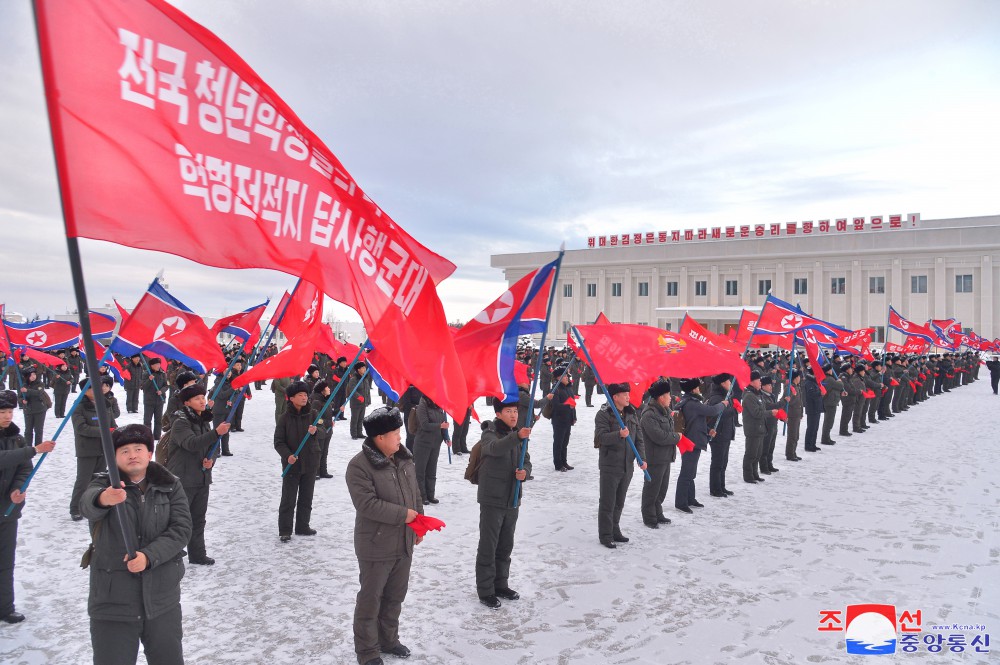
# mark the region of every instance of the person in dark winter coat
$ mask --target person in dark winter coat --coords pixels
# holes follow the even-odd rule
[[[620,383],[605,386],[625,426],[623,429],[610,405],[604,403],[595,416],[594,442],[599,451],[600,484],[598,514],[598,528],[599,542],[610,549],[615,549],[618,543],[628,542],[628,538],[622,534],[619,523],[632,477],[636,457],[627,440],[634,432],[632,439],[640,456],[644,456],[641,440],[638,436],[639,426],[639,414],[629,402],[630,384]],[[644,461],[640,468],[645,471],[648,465]]]
[[[761,378],[761,398],[766,411],[765,418],[765,424],[766,432],[758,461],[760,474],[756,479],[761,480],[760,475],[769,475],[779,470],[773,466],[773,454],[776,442],[778,420],[776,416],[779,408],[774,382],[771,376],[766,376]]]
[[[351,397],[350,404],[351,410],[350,431],[352,439],[356,440],[364,438],[362,427],[366,409],[371,400],[370,392],[371,380],[367,375],[367,365],[363,362],[357,362],[353,368],[346,388],[349,395],[359,383],[361,384]]]
[[[446,415],[442,409],[427,397],[423,397],[416,407],[416,419],[417,425],[414,438],[413,453],[417,480],[424,505],[440,503],[436,496],[436,482],[437,468],[442,443],[449,427]]]
[[[787,406],[788,413],[785,458],[790,461],[801,461],[797,454],[797,446],[799,441],[801,420],[804,412],[801,384],[801,372],[797,369],[792,369]]]
[[[824,411],[823,397],[813,373],[810,369],[802,382],[804,405],[807,423],[804,441],[804,450],[811,452],[817,452],[821,450],[817,445],[817,438],[819,430],[821,417]]]
[[[143,424],[153,432],[154,440],[159,440],[161,433],[161,421],[168,388],[167,374],[160,369],[161,362],[157,357],[148,361],[151,373],[147,374],[142,384],[143,398]]]
[[[401,446],[402,416],[397,408],[379,407],[365,417],[364,428],[367,434],[360,452],[349,462],[346,472],[346,482],[356,513],[354,543],[360,571],[360,585],[354,615],[354,642],[358,663],[362,665],[381,665],[380,652],[406,658],[411,651],[399,642],[399,618],[408,587],[413,548],[423,540],[407,525],[424,512],[411,453]]]
[[[729,405],[728,399],[711,406],[702,402],[700,381],[696,379],[681,379],[680,386],[685,394],[676,408],[684,414],[685,424],[685,436],[694,443],[695,449],[682,454],[681,470],[677,480],[675,494],[675,508],[686,513],[692,513],[691,507],[704,507],[696,498],[695,479],[701,452],[707,448],[709,440],[718,433],[715,429],[709,429],[709,418],[713,423]]]
[[[479,541],[475,566],[477,593],[482,603],[493,610],[501,606],[500,599],[519,600],[519,594],[510,588],[508,580],[519,506],[515,508],[513,501],[517,485],[527,480],[531,470],[530,455],[526,453],[523,467],[519,468],[522,440],[530,436],[530,428],[516,429],[519,413],[517,400],[503,401],[495,398],[493,404],[497,418],[484,424],[481,442],[481,462],[477,498],[480,508]]]
[[[993,356],[991,360],[986,361],[986,366],[990,373],[990,377],[991,387],[994,394],[997,395],[1000,388],[1000,356]]]
[[[218,404],[218,408],[210,407],[213,414],[213,426],[216,427],[225,422],[239,393],[232,385],[232,380],[238,375],[237,370],[238,362],[232,369],[226,370],[224,374],[216,375],[216,380],[211,392],[216,396],[214,401]],[[230,445],[230,433],[222,435],[221,450],[221,456],[232,456]],[[235,412],[230,422],[230,431],[236,431],[235,424]],[[241,406],[246,402],[240,401]]]
[[[28,445],[14,422],[14,412],[18,405],[17,394],[13,391],[0,391],[0,621],[11,624],[18,623],[25,619],[24,615],[16,611],[13,578],[18,522],[24,507],[26,493],[19,492],[21,487],[30,474],[32,467],[31,459],[37,454],[51,452],[55,446],[55,441],[40,442],[34,447]],[[10,516],[4,515],[13,503],[14,508]]]
[[[831,374],[833,368],[828,365],[823,368],[828,374],[823,383],[826,392],[823,398],[824,417],[823,422],[821,444],[826,445],[835,445],[836,441],[831,438],[832,429],[835,423],[837,407],[841,404],[841,399],[847,395],[842,381]]]
[[[53,389],[54,409],[54,414],[57,419],[65,418],[67,401],[72,387],[72,374],[69,370],[68,366],[64,363],[56,368],[52,373],[51,378],[51,384]]]
[[[128,413],[138,413],[139,405],[139,396],[142,390],[142,386],[145,380],[145,370],[139,355],[135,355],[130,358],[127,366],[130,376],[125,380],[126,402],[126,408]]]
[[[710,483],[710,495],[714,497],[726,497],[735,493],[726,488],[725,476],[728,463],[731,443],[735,437],[735,431],[736,411],[730,398],[723,411],[717,427],[715,435],[711,437],[709,444],[711,448]],[[711,390],[706,405],[714,406],[727,400],[733,379],[731,374],[720,374],[713,377]]]
[[[336,412],[331,405],[325,409],[324,408],[332,390],[329,384],[325,379],[316,383],[311,394],[310,405],[313,411],[319,416],[320,420],[318,424],[320,428],[317,433],[317,437],[320,447],[320,458],[316,479],[329,479],[334,477],[328,471],[328,457],[333,428],[335,424],[334,420]]]
[[[757,371],[752,371],[750,377],[750,382],[743,394],[742,404],[743,408],[743,423],[745,439],[745,453],[743,461],[743,478],[745,482],[752,484],[763,481],[758,472],[759,461],[767,434],[766,418],[768,410],[761,391],[761,374]]]
[[[149,428],[134,424],[117,429],[113,435],[116,465],[123,479],[120,488],[112,487],[107,474],[101,474],[93,480],[81,498],[81,509],[91,525],[93,544],[90,562],[90,587],[88,610],[95,665],[135,664],[141,642],[148,665],[183,665],[182,630],[180,587],[184,572],[184,548],[190,538],[192,526],[188,503],[181,482],[162,466],[152,461],[153,438]],[[131,541],[137,548],[135,559],[128,559],[119,520],[113,516],[115,505],[122,505],[127,517],[124,522],[131,531]]]
[[[22,372],[23,380],[20,390],[21,402],[25,421],[24,432],[24,437],[28,446],[42,441],[45,416],[50,404],[36,370],[32,368]]]
[[[565,367],[558,367],[551,373],[557,382],[551,393],[546,394],[546,398],[552,402],[553,462],[556,471],[569,471],[575,468],[568,464],[568,446],[572,427],[576,422],[575,394],[571,382],[572,378]]]
[[[677,450],[680,434],[675,432],[673,417],[670,407],[671,398],[669,381],[661,380],[652,384],[649,389],[650,398],[642,409],[639,420],[639,437],[642,441],[651,480],[644,482],[641,503],[641,513],[644,524],[651,528],[659,528],[659,524],[670,524],[670,519],[665,517],[662,508],[669,486],[670,465],[676,460]]]
[[[319,438],[327,434],[327,428],[314,424],[318,415],[309,405],[310,388],[306,382],[296,380],[286,390],[288,406],[276,425],[274,436],[274,447],[280,457],[282,471],[286,465],[292,465],[282,479],[282,491],[278,514],[278,529],[281,542],[290,542],[294,528],[295,535],[310,536],[317,534],[310,526],[313,495],[321,454]],[[296,452],[304,438],[307,441],[297,457]]]
[[[472,417],[472,407],[470,406],[466,412],[465,417],[460,424],[457,420],[454,424],[452,439],[452,452],[456,455],[461,456],[470,452],[467,443],[467,439]]]
[[[107,471],[106,463],[103,452],[100,427],[98,423],[97,410],[94,394],[94,386],[89,385],[82,399],[73,414],[71,420],[74,431],[77,471],[76,478],[71,495],[69,510],[72,520],[78,521],[83,519],[79,505],[81,497],[95,475]],[[110,426],[113,432],[117,426],[114,411],[109,408]],[[80,382],[81,391],[88,382],[86,379]],[[100,390],[105,389],[102,381]]]
[[[347,378],[348,372],[348,359],[342,356],[337,359],[336,364],[333,368],[331,374],[331,386],[338,385]],[[346,383],[336,394],[332,407],[332,412],[335,416],[335,420],[346,420],[342,408],[346,402],[347,390]]]
[[[592,398],[596,384],[596,377],[591,365],[584,364],[582,372],[582,378],[585,390],[585,402],[587,407],[593,407]]]
[[[180,479],[189,505],[192,527],[190,540],[187,547],[189,563],[201,565],[212,565],[216,560],[207,556],[204,533],[212,479],[212,468],[218,455],[217,446],[212,458],[207,458],[218,438],[229,431],[230,426],[227,422],[212,428],[212,411],[207,409],[206,390],[201,384],[195,383],[179,391],[179,398],[184,406],[176,412],[169,439],[167,469]]]

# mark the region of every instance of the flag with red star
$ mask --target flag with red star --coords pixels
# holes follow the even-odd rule
[[[11,347],[19,347],[32,348],[39,351],[51,351],[75,346],[80,332],[79,324],[73,321],[40,320],[28,323],[18,323],[3,321]]]

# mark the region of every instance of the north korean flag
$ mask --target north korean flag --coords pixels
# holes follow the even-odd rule
[[[243,311],[220,319],[212,326],[212,332],[216,335],[223,333],[230,334],[244,341],[249,348],[250,340],[255,338],[259,339],[260,333],[259,321],[269,303],[269,300],[261,304],[254,306]]]
[[[41,320],[29,323],[20,323],[4,322],[11,346],[29,347],[41,351],[50,351],[76,346],[80,331],[79,323],[69,321]]]
[[[838,331],[836,326],[809,315],[799,308],[781,300],[769,295],[758,319],[753,334],[787,335],[805,329],[815,330],[834,337],[838,337]]]
[[[889,310],[889,327],[907,336],[913,336],[920,337],[929,343],[934,343],[937,338],[937,334],[928,327],[909,321],[901,316],[890,305]]]
[[[131,378],[131,372],[122,366],[114,355],[108,353],[103,345],[95,340],[94,347],[99,361],[99,365],[106,365],[111,373],[119,384],[124,385],[126,379]],[[79,346],[81,355],[86,362],[87,354],[86,347],[81,336],[79,342]]]
[[[543,332],[546,324],[546,316],[552,284],[560,259],[556,259],[523,277],[458,331],[453,341],[463,367],[470,400],[484,395],[509,400],[517,399],[518,392],[515,368],[518,336]]]
[[[122,325],[116,339],[109,345],[112,351],[128,357],[147,350],[167,358],[178,360],[202,375],[213,369],[225,367],[227,363],[220,350],[215,336],[200,317],[181,302],[168,293],[158,280],[154,280],[145,294]]]
[[[112,336],[118,321],[113,316],[90,310],[89,317],[92,337],[95,339],[105,339]]]

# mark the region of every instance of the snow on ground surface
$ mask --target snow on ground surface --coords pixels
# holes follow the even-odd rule
[[[611,552],[596,539],[597,456],[592,444],[594,409],[580,405],[568,456],[576,471],[558,474],[551,467],[551,429],[547,420],[537,425],[531,444],[535,480],[528,483],[517,529],[510,584],[522,597],[493,612],[478,603],[473,579],[479,520],[474,487],[464,480],[465,458],[439,459],[438,504],[426,511],[448,523],[443,532],[431,532],[417,550],[401,622],[401,640],[413,650],[412,663],[653,663],[821,663],[868,662],[844,652],[844,633],[818,632],[820,612],[860,603],[896,604],[899,612],[922,610],[923,624],[985,624],[987,633],[1000,629],[1000,480],[997,472],[1000,399],[991,393],[986,379],[931,399],[868,431],[811,454],[799,463],[785,461],[781,442],[774,461],[781,471],[757,486],[741,482],[742,432],[734,443],[726,482],[736,495],[725,500],[708,496],[708,456],[703,454],[696,483],[704,508],[689,516],[672,508],[673,490],[680,464],[674,464],[665,512],[674,522],[656,531],[644,528],[639,513],[641,474],[634,477],[621,523],[631,542]],[[342,477],[347,461],[359,450],[343,421],[335,429],[331,455],[332,480],[318,480],[312,525],[320,535],[279,544],[276,519],[281,466],[273,446],[273,399],[267,386],[247,406],[243,433],[232,435],[234,457],[219,460],[206,526],[208,551],[218,561],[214,567],[189,566],[182,588],[187,663],[353,663],[352,616],[358,582],[352,535],[354,512]],[[0,625],[0,661],[6,665],[79,664],[92,662],[86,613],[87,575],[78,565],[88,541],[86,523],[70,522],[67,505],[75,471],[71,430],[35,479],[20,529],[15,576],[17,608],[29,617],[22,625]],[[896,654],[900,661],[988,663],[991,654],[933,653]],[[492,418],[492,409],[480,402],[479,414]],[[125,415],[119,424],[140,421],[140,415]],[[50,413],[46,435],[58,425]],[[478,439],[474,422],[469,445]]]

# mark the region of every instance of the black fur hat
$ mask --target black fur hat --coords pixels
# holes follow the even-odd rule
[[[198,381],[198,376],[192,372],[188,371],[180,373],[175,380],[175,385],[178,390],[183,389],[185,385],[193,381]]]
[[[179,390],[179,399],[182,404],[199,395],[206,395],[207,393],[206,388],[199,383],[196,383]]]
[[[398,408],[393,407],[391,408],[382,406],[376,409],[364,417],[363,424],[366,434],[370,438],[388,433],[402,428],[403,424],[402,416]]]
[[[285,390],[285,394],[288,399],[290,399],[297,394],[302,392],[309,393],[310,391],[309,385],[303,381],[292,381]]]
[[[652,398],[656,399],[665,394],[670,393],[670,385],[669,381],[659,380],[649,386],[649,393]]]
[[[717,385],[721,385],[727,381],[733,379],[733,375],[726,373],[715,375],[712,379],[713,384]]]
[[[160,358],[156,357],[148,359],[148,364],[150,367],[157,366],[161,364],[161,362]]]
[[[690,378],[686,379],[681,379],[679,382],[680,388],[685,392],[691,392],[697,388],[699,388],[701,384],[697,378]]]
[[[761,379],[761,373],[757,371],[752,371],[750,375],[750,379],[751,383],[752,381]]]
[[[0,409],[12,409],[17,408],[18,402],[16,393],[11,390],[2,390],[0,393]]]
[[[143,444],[151,451],[153,450],[153,435],[149,428],[139,424],[128,424],[114,430],[112,434],[113,445],[116,450],[123,446],[136,443]]]
[[[352,369],[352,371],[356,372],[367,365],[364,361],[360,361],[356,363],[355,363]]]
[[[314,372],[318,372],[319,371],[319,367],[314,364],[311,364],[307,369],[307,375],[310,375]]]
[[[340,364],[342,362],[346,363],[348,359],[343,356],[341,356],[336,359],[336,364]]]
[[[109,375],[105,375],[101,377],[101,383],[110,387],[114,387],[115,380],[113,376]]]
[[[615,395],[622,393],[626,393],[630,392],[631,388],[630,383],[611,383],[607,385],[608,394],[613,397]]]
[[[772,385],[773,383],[773,378],[769,375],[761,378],[761,386]]]
[[[326,380],[317,381],[313,388],[313,393],[322,394],[323,390],[330,387]]]
[[[519,398],[515,397],[515,398],[506,401],[495,398],[493,400],[493,404],[495,413],[500,413],[504,408],[509,407],[519,407]]]

